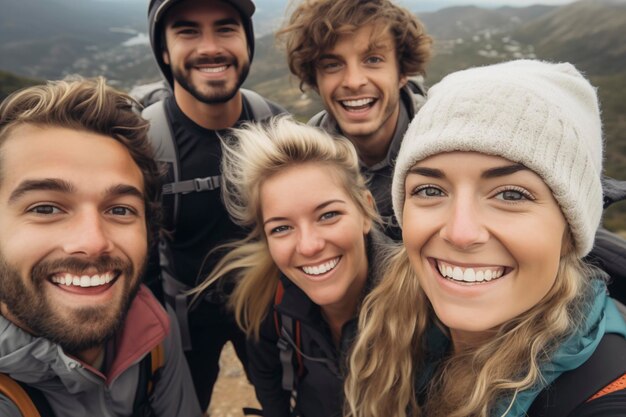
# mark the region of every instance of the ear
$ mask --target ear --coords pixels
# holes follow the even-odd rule
[[[372,225],[372,219],[364,213],[364,234],[367,235],[371,231]],[[365,199],[368,206],[374,210],[375,210],[375,202],[371,192],[367,191],[366,191],[365,195]]]
[[[399,81],[399,88],[403,88],[407,83],[408,81],[408,77],[406,75],[402,75],[401,73]]]
[[[170,65],[169,53],[168,52],[165,48],[162,53],[162,57],[165,64]]]

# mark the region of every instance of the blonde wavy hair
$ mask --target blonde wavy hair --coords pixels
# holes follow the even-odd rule
[[[445,332],[445,327],[437,320],[433,308],[419,284],[403,246],[398,247],[392,257],[391,264],[381,282],[364,301],[359,319],[359,334],[349,361],[349,374],[345,383],[346,401],[346,415],[352,417],[420,417],[489,417],[497,400],[508,399],[511,404],[517,393],[541,382],[540,364],[548,359],[560,341],[572,333],[583,320],[582,315],[589,297],[589,270],[571,249],[571,238],[565,243],[570,250],[561,259],[555,284],[539,304],[512,320],[501,325],[491,340],[478,348],[448,355],[428,387],[427,402],[420,407],[416,402],[415,381],[426,362],[428,333],[436,325]]]
[[[222,189],[223,201],[230,215],[236,223],[251,230],[245,239],[226,245],[228,252],[219,262],[204,282],[195,289],[196,295],[224,276],[235,277],[236,286],[229,303],[234,310],[237,323],[249,337],[258,338],[260,325],[272,304],[280,273],[270,255],[264,232],[260,200],[260,189],[264,180],[287,168],[303,164],[319,164],[321,169],[330,169],[364,216],[378,222],[378,215],[371,203],[371,195],[360,172],[357,154],[353,146],[347,139],[331,136],[320,129],[295,122],[290,117],[278,116],[263,124],[249,123],[233,131],[233,140],[223,144],[222,174],[224,183]]]

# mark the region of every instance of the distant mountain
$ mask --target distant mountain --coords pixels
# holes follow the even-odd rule
[[[5,99],[8,95],[17,90],[34,85],[40,84],[44,81],[21,77],[14,74],[9,73],[5,71],[0,71],[0,102]]]
[[[533,21],[516,31],[513,36],[521,42],[534,45],[538,54],[557,60],[564,60],[576,62],[581,69],[596,74],[609,74],[626,71],[626,0],[584,0],[561,7]]]
[[[95,70],[83,75],[109,74],[108,69],[112,66],[120,65],[118,53],[107,57],[107,52],[138,33],[146,31],[145,5],[132,2],[106,3],[94,0],[24,0],[14,1],[2,1],[2,13],[0,13],[0,54],[3,58],[0,64],[0,69],[38,78],[60,78],[69,73],[77,72],[82,73],[89,65],[90,60],[98,61],[99,56],[107,61],[97,63]],[[122,61],[126,57],[122,54]]]
[[[556,61],[570,61],[587,74],[599,90],[607,146],[606,167],[608,174],[626,180],[626,35],[626,0],[581,0],[561,7],[546,6],[483,8],[468,6],[451,7],[434,12],[418,12],[419,16],[434,39],[434,56],[427,68],[426,85],[433,85],[448,73],[473,66],[521,58],[537,58]],[[128,1],[66,0],[4,0],[0,21],[0,69],[36,79],[59,78],[68,73],[79,73],[85,76],[104,75],[115,85],[124,89],[158,79],[159,75],[146,42],[145,2]],[[322,108],[318,95],[312,91],[300,91],[298,81],[289,75],[284,54],[271,34],[257,38],[255,57],[250,75],[245,85],[280,103],[303,121]],[[269,32],[285,14],[286,0],[257,0],[258,13],[255,18],[256,34]],[[626,204],[622,203],[605,214],[605,223],[609,228],[626,230]],[[418,10],[418,3],[431,4],[422,0],[404,0],[403,4],[413,10]],[[7,91],[7,85],[17,86],[0,73],[0,92]]]

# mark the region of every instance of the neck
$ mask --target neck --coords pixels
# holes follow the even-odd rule
[[[74,356],[83,362],[93,367],[99,368],[95,365],[98,360],[104,349],[104,346],[101,345],[96,347],[90,348],[71,355]]]
[[[368,135],[358,136],[345,135],[354,145],[361,161],[368,167],[372,166],[384,160],[387,155],[395,133],[398,122],[400,111],[399,103],[396,109],[378,130]]]
[[[361,302],[367,279],[367,261],[361,277],[357,278],[348,290],[343,299],[337,303],[321,306],[322,315],[329,326],[335,345],[339,346],[340,339],[343,326],[356,315],[359,306]]]
[[[240,116],[243,108],[242,96],[239,90],[236,95],[226,102],[220,103],[209,104],[199,101],[186,90],[175,83],[174,90],[174,96],[177,104],[183,113],[194,122],[205,129],[214,130],[219,130],[232,127],[236,123]]]
[[[490,330],[479,332],[462,331],[450,329],[450,334],[453,347],[453,351],[456,355],[470,350],[474,350],[487,343],[494,337],[496,330]]]

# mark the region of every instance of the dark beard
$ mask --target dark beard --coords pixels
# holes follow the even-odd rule
[[[41,262],[35,265],[29,278],[32,284],[31,288],[25,284],[25,279],[0,256],[0,299],[6,306],[9,313],[31,332],[36,336],[42,337],[60,345],[67,353],[75,354],[90,348],[103,345],[122,325],[129,307],[139,288],[141,279],[135,279],[132,263],[105,256],[89,262],[74,258],[69,258],[48,262]],[[121,300],[114,305],[109,305],[104,311],[102,307],[87,307],[74,310],[70,322],[55,314],[49,300],[45,295],[44,286],[53,272],[63,270],[78,275],[90,268],[99,271],[114,270],[117,276],[123,275],[127,279],[124,283],[127,287],[124,291]],[[113,285],[122,285],[121,281]]]
[[[180,71],[172,65],[171,69],[173,77],[179,85],[200,102],[207,104],[218,104],[225,103],[232,99],[237,93],[247,77],[250,67],[249,63],[241,64],[235,59],[230,60],[221,57],[213,59],[202,57],[195,60],[191,61],[185,63],[185,71]],[[187,75],[194,66],[203,64],[220,64],[231,65],[236,69],[239,74],[236,85],[230,90],[226,89],[223,81],[207,81],[207,85],[211,85],[212,91],[209,93],[203,93],[191,83],[190,79]]]

